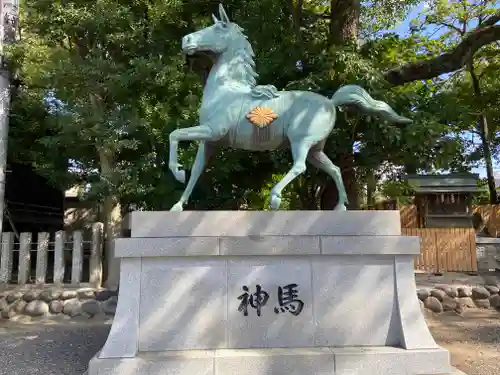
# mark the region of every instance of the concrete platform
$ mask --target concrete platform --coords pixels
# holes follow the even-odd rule
[[[399,211],[282,212],[134,212],[130,218],[132,238],[117,239],[115,253],[121,261],[119,303],[107,342],[89,366],[89,375],[199,375],[309,374],[352,375],[445,375],[453,374],[448,352],[437,345],[426,324],[417,299],[413,259],[420,252],[419,237],[400,236]]]

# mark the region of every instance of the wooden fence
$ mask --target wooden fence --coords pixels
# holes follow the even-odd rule
[[[413,204],[403,205],[399,206],[400,216],[401,228],[420,228],[422,223],[419,222],[419,218],[417,210],[417,206]]]
[[[366,210],[400,210],[400,220],[402,228],[417,228],[421,227],[419,220],[417,209],[416,205],[412,204],[401,204],[395,199],[388,200],[382,201],[370,206],[366,207]]]
[[[21,285],[30,284],[44,285],[49,284],[70,284],[79,285],[88,282],[91,286],[98,287],[102,284],[102,253],[103,235],[101,223],[94,223],[92,227],[92,231],[88,240],[83,239],[86,237],[84,231],[79,230],[69,233],[62,231],[51,233],[42,232],[37,234],[27,233],[20,233],[18,237],[15,233],[7,232],[2,234],[2,240],[0,252],[0,284],[17,284]]]
[[[421,249],[420,256],[415,259],[415,269],[426,272],[451,272],[455,271],[468,272],[473,272],[477,271],[476,245],[476,236],[474,228],[402,228],[402,234],[409,236],[419,236]]]
[[[413,204],[400,204],[397,199],[388,199],[390,200],[381,201],[364,209],[369,210],[399,210],[401,219],[401,228],[421,228],[423,223],[419,223],[419,219],[416,206]],[[482,220],[481,230],[485,226],[492,237],[496,237],[500,236],[500,204],[482,204],[480,205],[473,205],[472,208],[474,213],[479,213]]]

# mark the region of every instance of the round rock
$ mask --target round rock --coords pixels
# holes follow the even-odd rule
[[[21,299],[20,299],[18,300],[17,300],[13,303],[12,304],[10,308],[12,310],[17,314],[22,314],[25,310],[26,305],[27,307],[27,302]]]
[[[475,304],[471,297],[460,297],[456,299],[456,300],[459,305],[469,308],[474,308],[475,306]]]
[[[31,290],[29,291],[23,295],[23,300],[27,302],[30,302],[36,300],[39,296],[40,292],[35,290]]]
[[[455,287],[452,287],[448,285],[437,285],[435,288],[435,289],[444,291],[449,297],[454,298],[458,296],[458,293]]]
[[[8,308],[9,306],[9,305],[6,300],[7,299],[3,298],[1,299],[0,300],[0,311],[2,311]]]
[[[417,295],[419,299],[419,300],[423,301],[430,296],[430,294],[428,290],[424,289],[421,289],[417,290]]]
[[[16,292],[12,292],[7,295],[6,299],[8,303],[12,303],[17,300],[21,299],[23,297],[23,293],[18,291]]]
[[[60,290],[48,289],[50,290],[45,290],[39,294],[39,299],[44,301],[48,303],[54,300],[55,300],[59,299],[61,295],[61,291]]]
[[[63,300],[67,300],[72,299],[77,297],[78,295],[76,292],[76,290],[63,290],[60,297],[59,298]]]
[[[448,296],[447,296],[443,299],[442,304],[444,312],[445,311],[453,311],[457,309],[458,303],[455,299]]]
[[[489,298],[491,294],[490,293],[486,288],[482,286],[477,286],[479,287],[473,287],[472,290],[472,298],[476,300],[481,300]]]
[[[430,296],[434,297],[440,301],[441,302],[447,295],[445,291],[437,289],[432,289],[430,293]]]
[[[117,300],[116,297],[112,297],[102,303],[102,310],[105,314],[110,315],[114,315],[116,311],[117,304]]]
[[[115,291],[108,290],[104,289],[105,290],[96,291],[95,296],[96,300],[99,301],[105,301],[112,297],[117,296],[117,292]]]
[[[16,314],[14,310],[10,308],[9,308],[5,310],[1,313],[2,318],[7,319],[9,319],[15,316],[16,316]]]
[[[63,300],[68,300],[72,299],[77,298],[77,292],[73,290],[63,290],[59,298]]]
[[[443,307],[439,299],[433,296],[429,296],[424,302],[424,306],[428,309],[436,313],[440,313],[443,312]]]
[[[472,295],[472,288],[467,286],[462,286],[464,287],[459,287],[457,290],[458,294],[458,297],[471,297]]]
[[[63,313],[71,317],[81,315],[82,311],[81,310],[81,302],[77,299],[75,298],[64,300]]]
[[[477,299],[476,298],[475,303],[478,308],[485,309],[489,309],[491,306],[489,299]]]
[[[49,307],[47,303],[43,301],[39,300],[35,300],[28,303],[25,309],[25,314],[29,316],[34,317],[46,315],[49,311]]]
[[[500,295],[496,294],[489,297],[490,304],[492,308],[500,309]]]
[[[499,294],[500,290],[497,286],[493,285],[485,285],[484,288],[491,294]]]
[[[89,315],[93,316],[99,314],[101,311],[100,303],[98,301],[94,300],[87,300],[82,303],[81,308],[83,312]]]
[[[63,311],[64,303],[64,302],[59,300],[55,300],[50,302],[49,309],[50,313],[55,314],[59,314]]]
[[[95,299],[95,292],[93,289],[89,288],[84,288],[77,290],[77,297],[81,300]]]
[[[466,307],[457,302],[456,306],[457,307],[453,310],[457,313],[461,315],[463,314],[466,309]]]
[[[454,287],[450,286],[446,292],[449,297],[453,298],[457,298],[458,296],[458,292],[456,287]]]

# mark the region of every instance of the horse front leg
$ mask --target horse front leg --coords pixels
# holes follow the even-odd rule
[[[187,140],[198,141],[208,141],[214,139],[214,134],[211,128],[205,125],[186,128],[178,129],[169,134],[169,139],[170,143],[169,164],[169,168],[172,172],[177,180],[184,184],[185,181],[185,171],[181,169],[178,160],[178,142]]]
[[[203,172],[208,161],[214,153],[215,147],[213,144],[201,141],[199,145],[194,163],[192,168],[190,177],[187,185],[181,197],[177,203],[172,207],[170,211],[182,211],[185,203],[187,203],[194,188],[199,178]]]

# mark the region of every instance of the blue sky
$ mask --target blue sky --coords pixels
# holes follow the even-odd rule
[[[406,20],[404,21],[397,27],[392,31],[394,31],[402,36],[407,36],[409,33],[409,28],[411,20],[417,18],[419,14],[425,7],[423,2],[415,7],[409,14]],[[482,179],[483,178],[486,177],[486,171],[484,166],[479,167],[471,169],[473,173],[478,173]],[[494,162],[494,169],[500,169],[500,165]],[[437,31],[435,36],[439,36],[442,32]],[[434,32],[430,27],[428,31]]]

